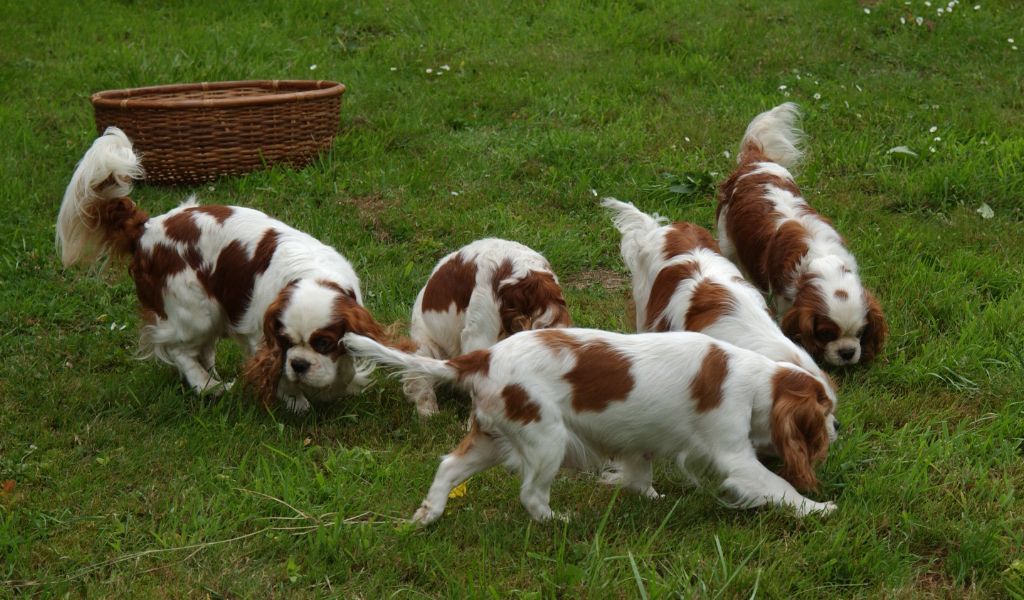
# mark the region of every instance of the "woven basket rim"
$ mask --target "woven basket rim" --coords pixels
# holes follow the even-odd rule
[[[342,83],[326,80],[244,80],[240,81],[205,82],[162,85],[100,91],[90,96],[93,107],[115,108],[166,109],[189,108],[222,108],[277,104],[330,97],[343,94],[346,89]],[[151,99],[145,97],[157,94],[180,93],[185,92],[223,90],[242,87],[255,87],[273,90],[274,93],[226,98],[200,99]]]

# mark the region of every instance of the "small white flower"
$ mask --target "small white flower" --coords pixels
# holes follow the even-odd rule
[[[309,66],[309,70],[316,70],[318,66],[317,64],[312,64]]]
[[[859,119],[861,119],[863,118],[861,113],[856,113],[856,117]]]
[[[865,14],[870,14],[871,12],[870,8],[865,7],[864,10],[863,8]]]
[[[906,20],[904,17],[900,17],[900,21],[901,25],[905,25],[906,24]]]
[[[821,98],[821,94],[819,93],[815,93],[813,96],[814,100],[820,100]]]
[[[932,133],[936,132],[938,128],[936,127],[938,126],[932,126],[931,128],[930,126],[929,132]]]
[[[944,12],[945,12],[943,8],[938,8],[937,11],[937,16],[942,16]]]
[[[110,331],[114,331],[117,325],[116,321],[112,321],[110,326],[109,329]]]
[[[863,88],[862,90],[861,86],[855,84],[855,86],[858,91],[859,92],[863,92]]]
[[[454,196],[458,196],[459,194],[459,192],[455,191],[451,191],[451,195]]]
[[[974,5],[973,9],[976,11],[981,9],[981,5]]]
[[[932,141],[939,142],[941,141],[941,137],[939,136],[935,136]]]
[[[597,197],[598,195],[597,190],[592,188],[590,191],[593,197]]]
[[[777,88],[781,91],[785,91],[786,90],[788,86],[786,85],[781,85]]]
[[[725,158],[731,158],[731,152],[728,150],[726,150],[722,153]]]
[[[439,67],[445,71],[450,71],[451,67],[447,64],[445,64]]]
[[[208,190],[211,192],[215,191],[215,186],[208,186]]]
[[[925,6],[927,7],[931,7],[932,5],[930,1],[926,0],[924,3]]]
[[[392,71],[393,72],[398,70],[397,67],[390,67],[390,71]]]
[[[796,78],[798,81],[801,80],[801,76],[798,74],[796,74]]]
[[[994,217],[994,211],[987,203],[983,203],[976,211],[983,219],[990,219]]]
[[[1007,41],[1008,43],[1013,44],[1014,42],[1014,38],[1008,38]]]
[[[934,153],[936,152],[936,148],[934,146],[930,146],[929,148],[930,152]]]
[[[1015,45],[1011,47],[1014,51],[1018,50],[1018,47]]]
[[[689,143],[691,141],[689,137],[685,137],[684,135],[684,140]]]
[[[924,18],[919,16],[915,18],[915,23],[919,26],[923,25],[924,19]]]
[[[783,92],[784,97],[788,97],[790,96],[790,92],[788,91],[784,91],[786,92]]]
[[[427,74],[431,74],[433,73],[433,69],[431,68],[426,68],[425,71]]]

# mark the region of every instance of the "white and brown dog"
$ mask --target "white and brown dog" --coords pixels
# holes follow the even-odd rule
[[[799,115],[795,104],[786,103],[757,116],[749,125],[740,146],[737,169],[720,187],[717,221],[719,243],[724,254],[739,265],[758,288],[772,294],[783,331],[815,356],[835,365],[847,365],[871,361],[881,349],[888,332],[880,304],[861,282],[856,261],[830,222],[806,203],[787,168],[801,159],[798,145],[803,133],[794,125]]]
[[[518,242],[489,238],[475,241],[441,259],[417,297],[411,317],[410,337],[418,346],[417,354],[437,358],[449,358],[488,347],[510,335],[526,330],[569,326],[570,320],[561,289],[549,263],[541,254]],[[425,417],[437,413],[434,382],[423,376],[405,378],[404,387],[407,398],[415,403],[418,413]]]
[[[399,368],[403,374],[421,374],[453,383],[473,395],[473,421],[470,431],[454,451],[443,458],[427,497],[412,519],[425,525],[442,516],[451,489],[475,473],[503,463],[522,472],[520,499],[534,520],[549,519],[553,514],[549,504],[550,487],[561,466],[595,465],[614,455],[624,470],[622,484],[648,496],[652,495],[651,457],[671,457],[691,480],[708,470],[721,478],[721,486],[735,507],[749,507],[769,503],[792,507],[798,515],[832,512],[836,505],[809,500],[795,489],[816,489],[815,465],[824,459],[835,436],[832,399],[820,381],[795,365],[779,362],[698,333],[680,332],[626,335],[586,329],[553,329],[521,332],[492,346],[445,361],[401,352],[356,334],[345,335],[344,344],[356,355]],[[759,462],[755,448],[768,445],[778,448],[783,462],[781,478]]]
[[[707,230],[688,222],[666,223],[663,218],[646,214],[631,204],[608,198],[601,203],[613,213],[613,222],[621,234],[621,255],[632,276],[634,302],[636,306],[636,327],[638,332],[689,331],[699,332],[761,354],[775,361],[794,363],[821,380],[829,391],[831,400],[836,404],[833,382],[808,353],[785,335],[771,316],[763,296],[745,279],[735,265],[720,254],[719,246]],[[758,448],[759,452],[771,452],[766,448]]]
[[[175,366],[197,393],[222,390],[225,386],[213,374],[217,342],[226,336],[236,340],[250,357],[245,371],[265,404],[281,397],[293,411],[307,411],[310,399],[327,401],[360,390],[368,380],[369,366],[357,367],[341,342],[342,336],[352,330],[386,343],[385,333],[362,304],[359,280],[349,262],[333,248],[256,210],[234,206],[198,206],[193,198],[163,215],[151,218],[129,198],[133,180],[142,176],[142,167],[123,131],[112,127],[96,140],[80,162],[66,190],[57,221],[57,241],[65,266],[104,258],[129,259],[144,324],[140,342],[142,352]]]

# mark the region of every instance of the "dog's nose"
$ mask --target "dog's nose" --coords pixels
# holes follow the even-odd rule
[[[311,365],[309,361],[302,359],[293,359],[289,362],[294,372],[298,374],[303,374],[308,370]]]
[[[855,353],[855,349],[851,348],[844,348],[839,350],[838,351],[838,355],[845,361],[850,361],[853,357]]]
[[[840,432],[841,426],[840,422],[836,419],[835,418],[833,422],[834,424],[834,429],[838,434],[839,430]]]

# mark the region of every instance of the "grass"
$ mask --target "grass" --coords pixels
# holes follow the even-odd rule
[[[8,207],[0,227],[0,478],[0,496],[0,596],[213,597],[578,597],[983,597],[1024,595],[1024,460],[1024,327],[1024,61],[1007,38],[1024,42],[1024,15],[1013,0],[962,3],[941,17],[921,0],[572,3],[175,2],[64,2],[0,3],[0,191]],[[61,269],[53,248],[53,221],[69,174],[95,134],[88,98],[92,91],[168,82],[250,78],[325,78],[347,84],[341,132],[331,151],[305,170],[277,168],[196,188],[140,187],[135,198],[158,214],[196,190],[203,201],[259,207],[337,246],[357,266],[370,309],[384,322],[407,321],[412,301],[437,258],[484,235],[517,239],[545,253],[564,282],[573,318],[579,325],[628,331],[627,284],[615,232],[592,192],[632,200],[645,209],[711,226],[714,208],[713,186],[733,164],[729,156],[752,115],[788,99],[803,105],[810,153],[798,179],[808,197],[844,233],[889,316],[893,337],[875,365],[838,372],[844,433],[821,470],[822,496],[840,505],[832,517],[797,521],[780,510],[732,511],[719,505],[709,490],[686,490],[676,472],[659,467],[656,480],[666,499],[653,503],[568,474],[553,487],[553,507],[572,514],[569,522],[531,523],[517,501],[517,479],[497,469],[474,478],[437,525],[421,530],[404,524],[427,490],[439,457],[459,439],[467,412],[465,398],[443,394],[441,415],[421,425],[391,379],[359,397],[301,419],[259,409],[239,389],[216,402],[190,396],[169,367],[133,359],[138,321],[131,283],[120,268],[103,273]],[[238,369],[240,352],[225,342],[219,360],[222,374]],[[886,153],[900,144],[913,149],[917,158]],[[975,212],[984,203],[994,210],[990,220]]]

